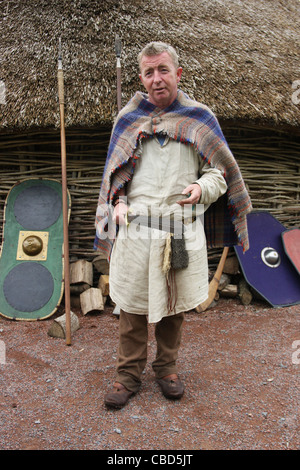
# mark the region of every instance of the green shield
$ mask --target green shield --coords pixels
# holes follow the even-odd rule
[[[59,305],[63,294],[64,286],[63,233],[62,187],[59,181],[48,179],[28,179],[14,185],[8,194],[5,205],[3,232],[3,240],[0,261],[0,314],[8,318],[16,320],[38,320],[46,318],[53,314]],[[69,206],[70,208],[70,197],[68,193]]]

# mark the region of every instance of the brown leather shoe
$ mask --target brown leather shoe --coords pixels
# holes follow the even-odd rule
[[[105,405],[109,407],[118,408],[122,408],[127,403],[129,399],[134,393],[135,392],[130,391],[124,386],[117,382],[114,385],[112,390],[105,395],[104,400]]]
[[[179,378],[176,374],[171,374],[169,375],[164,377],[160,379],[157,379],[157,382],[160,386],[164,396],[168,398],[177,399],[181,398],[183,396],[184,392],[184,388],[183,384]]]

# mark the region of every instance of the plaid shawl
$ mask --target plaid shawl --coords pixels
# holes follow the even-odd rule
[[[176,141],[192,145],[203,160],[212,166],[221,170],[228,187],[227,192],[208,208],[205,214],[205,230],[208,248],[230,246],[240,244],[245,252],[249,247],[246,215],[252,210],[251,202],[238,166],[230,150],[217,120],[211,110],[204,105],[192,100],[179,89],[176,100],[166,109],[160,109],[147,100],[147,95],[141,92],[137,92],[125,107],[120,111],[113,128],[101,186],[95,223],[96,233],[94,249],[105,252],[109,259],[117,228],[109,223],[111,215],[111,204],[118,190],[131,180],[133,175],[136,161],[139,157],[137,150],[140,140],[148,138],[156,134],[163,133]]]

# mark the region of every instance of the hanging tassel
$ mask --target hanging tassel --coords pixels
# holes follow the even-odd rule
[[[166,280],[168,296],[168,314],[172,313],[175,309],[177,301],[177,289],[175,277],[177,271],[175,270],[187,268],[189,260],[188,257],[188,253],[185,246],[185,240],[183,236],[179,239],[174,238],[173,234],[169,233],[166,239],[166,245],[165,243],[163,262],[162,268],[163,272],[166,276]]]
[[[164,251],[163,263],[162,270],[166,277],[166,281],[168,297],[168,314],[170,314],[174,311],[177,299],[177,292],[175,278],[175,271],[171,268],[172,260],[172,245],[173,235],[169,232],[166,241]]]
[[[175,311],[175,307],[177,302],[177,289],[175,277],[175,271],[172,269],[170,269],[167,275],[166,279],[168,295],[168,314],[170,314]]]
[[[172,252],[171,247],[171,242],[172,234],[170,233],[168,233],[168,235],[166,239],[166,245],[165,243],[163,262],[162,269],[164,274],[167,276],[171,267],[171,256]]]

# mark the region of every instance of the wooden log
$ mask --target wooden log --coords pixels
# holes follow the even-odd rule
[[[220,295],[220,296],[224,297],[233,298],[237,297],[238,293],[238,286],[234,284],[228,284],[223,290],[219,291]]]
[[[92,262],[94,266],[97,271],[98,272],[104,275],[108,275],[109,273],[109,264],[104,254],[100,254],[102,255],[97,256]]]
[[[243,279],[242,278],[239,282],[238,287],[239,294],[238,295],[243,305],[248,305],[251,303],[253,296],[250,290],[249,290],[247,282]]]
[[[79,283],[87,284],[90,286],[94,285],[93,284],[93,264],[87,260],[81,259],[77,261],[70,264],[70,284],[81,284]]]
[[[102,293],[100,289],[96,288],[91,288],[87,290],[80,294],[80,298],[81,310],[84,315],[96,311],[103,311],[104,309],[104,302]]]
[[[70,296],[70,300],[71,308],[75,309],[76,310],[81,308],[80,301],[80,295],[76,295],[72,294]]]
[[[227,257],[223,270],[223,273],[234,275],[238,273],[239,271],[239,262],[236,256],[234,254],[233,256]]]
[[[70,293],[73,295],[79,295],[83,292],[91,287],[91,285],[87,283],[80,283],[76,284],[71,284],[70,287]]]
[[[102,274],[99,279],[98,283],[98,287],[101,291],[103,296],[108,296],[109,294],[109,275],[106,275]]]
[[[48,335],[52,337],[60,338],[65,339],[66,337],[66,314],[63,315],[55,319],[54,320],[50,327],[48,331]],[[78,317],[71,310],[70,314],[71,326],[71,333],[73,333],[77,330],[78,330],[80,326]]]
[[[218,291],[223,290],[229,283],[230,285],[231,280],[230,276],[228,274],[224,273],[221,274],[223,275],[221,275],[218,287]]]

